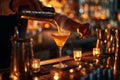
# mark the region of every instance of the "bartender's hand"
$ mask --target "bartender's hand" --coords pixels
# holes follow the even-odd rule
[[[17,12],[18,11],[20,7],[26,7],[30,10],[40,11],[43,5],[42,4],[39,0],[11,0],[11,2],[10,6],[13,11]]]

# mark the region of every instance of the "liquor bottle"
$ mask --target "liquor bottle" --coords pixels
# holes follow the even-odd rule
[[[85,39],[91,36],[91,28],[89,23],[79,22],[78,22],[71,18],[67,16],[57,13],[56,12],[55,20],[59,26],[66,30],[73,32],[76,32],[82,34],[82,37],[80,38]]]
[[[24,19],[31,19],[41,21],[46,21],[52,23],[50,24],[54,24],[57,23],[58,25],[59,26],[63,28],[72,32],[78,32],[82,34],[82,38],[85,39],[91,36],[91,29],[89,23],[86,23],[78,22],[69,17],[65,15],[59,14],[61,13],[56,13],[53,7],[42,7],[42,10],[40,11],[32,11],[26,8],[27,7],[22,8],[24,7],[20,7],[19,12],[17,13],[19,18]]]
[[[18,34],[19,37],[24,39],[26,37],[26,33],[28,21],[29,19],[32,20],[44,21],[51,22],[54,20],[55,15],[55,11],[53,7],[50,7],[42,6],[42,10],[40,11],[34,11],[29,9],[28,7],[24,6],[20,6],[18,12],[16,12],[16,13],[18,20],[18,24],[16,26],[18,27],[19,35]]]

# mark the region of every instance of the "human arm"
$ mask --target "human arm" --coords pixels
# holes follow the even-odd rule
[[[54,19],[60,27],[64,27],[63,28],[72,32],[77,32],[77,29],[79,29],[79,32],[82,33],[82,38],[85,39],[91,36],[90,33],[91,35],[91,29],[89,23],[83,23],[77,22],[67,16],[63,15],[59,13],[55,13],[55,18]],[[45,10],[45,6],[43,5],[42,4],[40,1],[36,0],[29,0],[23,1],[25,0],[20,0],[16,1],[18,0],[12,0],[16,2],[13,2],[12,6],[14,10],[18,11],[19,6],[27,6],[25,5],[30,6],[29,8],[32,12],[32,10],[35,11],[44,11]],[[32,1],[34,1],[34,4],[31,4]],[[25,4],[21,4],[24,2],[27,2]],[[17,7],[18,8],[15,7],[16,5]],[[54,13],[54,8],[53,11]],[[38,9],[37,7],[38,5]]]
[[[15,12],[19,12],[19,8],[22,8],[20,7],[25,8],[28,10],[33,11],[45,11],[50,12],[48,11],[52,12],[56,12],[55,11],[53,7],[48,7],[44,6],[42,2],[38,0],[11,0],[10,5],[10,9],[14,11]]]
[[[82,36],[81,37],[82,39],[86,39],[88,38],[91,37],[91,27],[90,24],[88,22],[78,22],[70,18],[69,16],[66,16],[59,13],[56,13],[55,20],[57,22],[60,27],[64,28],[65,30],[71,31],[71,32],[77,32],[78,34],[80,33]],[[80,32],[78,33],[78,32]]]

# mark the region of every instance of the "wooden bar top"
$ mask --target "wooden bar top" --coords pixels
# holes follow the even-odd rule
[[[52,65],[57,63],[59,62],[59,58],[57,58],[49,60],[41,61],[41,63],[40,72],[36,73],[33,73],[32,75],[32,79],[29,80],[120,80],[120,76],[119,78],[120,72],[120,68],[119,70],[120,64],[118,63],[119,59],[120,58],[115,57],[114,54],[106,55],[102,55],[98,58],[92,56],[92,52],[90,51],[91,52],[87,52],[83,53],[83,56],[79,64],[77,64],[74,60],[72,55],[70,56],[66,56],[62,57],[63,64],[64,63],[68,65],[68,67],[60,69],[56,68],[55,69]],[[7,70],[0,70],[0,75],[2,79],[0,79],[1,80],[8,80],[9,78],[9,69],[5,69]]]

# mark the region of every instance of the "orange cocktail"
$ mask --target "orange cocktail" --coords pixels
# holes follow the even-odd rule
[[[71,33],[64,33],[54,32],[56,33],[52,33],[52,36],[58,47],[59,46],[64,46],[64,45],[70,34]]]
[[[63,68],[67,67],[67,65],[63,64],[61,58],[60,58],[62,54],[62,49],[68,38],[70,34],[70,32],[62,32],[56,31],[58,32],[53,32],[51,35],[54,40],[56,44],[59,48],[59,57],[60,61],[59,59],[59,64],[52,65],[54,66],[52,67]]]

